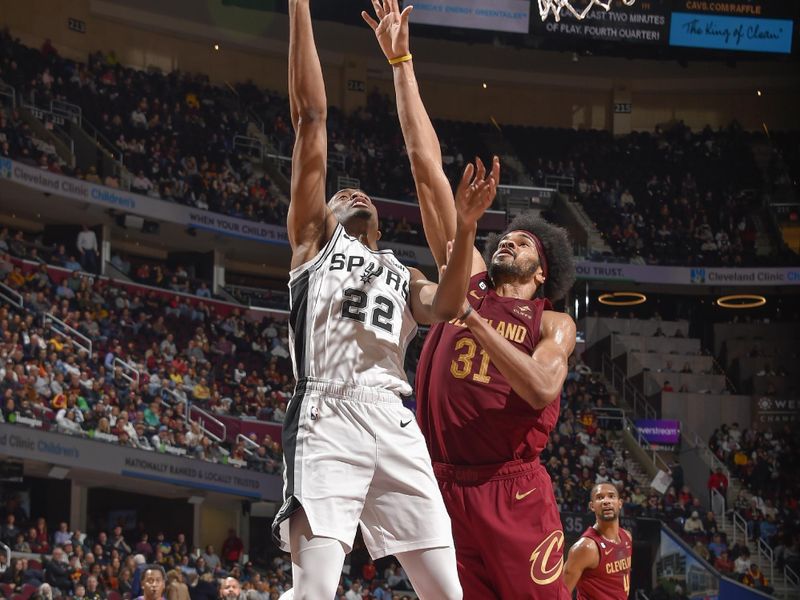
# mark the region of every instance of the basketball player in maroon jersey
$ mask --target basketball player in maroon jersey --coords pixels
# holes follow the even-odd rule
[[[570,592],[577,586],[577,600],[625,600],[629,597],[632,550],[632,537],[628,531],[620,527],[619,519],[622,502],[616,487],[608,482],[594,485],[591,492],[589,508],[596,516],[596,523],[585,531],[577,542],[570,549],[564,575],[565,584]]]
[[[567,600],[569,596],[562,578],[564,537],[550,478],[538,459],[558,418],[560,392],[568,370],[567,362],[575,343],[575,324],[569,316],[552,310],[550,303],[563,297],[575,279],[571,245],[564,230],[530,215],[521,215],[502,234],[487,241],[485,258],[475,249],[465,311],[461,318],[434,326],[428,334],[417,370],[418,421],[427,441],[436,474],[452,522],[459,572],[465,600],[516,599]],[[372,0],[377,19],[363,13],[392,67],[400,120],[416,186],[426,238],[439,268],[446,264],[448,242],[455,236],[456,214],[450,185],[443,171],[440,144],[420,96],[408,45],[408,6],[400,13],[397,0]],[[494,181],[499,181],[499,161],[495,159],[491,170]],[[478,176],[486,171],[478,160]]]

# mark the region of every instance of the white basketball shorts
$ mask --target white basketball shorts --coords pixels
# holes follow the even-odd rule
[[[363,538],[373,559],[411,550],[453,546],[451,524],[432,470],[429,453],[413,413],[403,406],[400,397],[384,390],[321,380],[305,379],[299,382],[288,408],[283,428],[284,470],[283,504],[273,523],[273,537],[283,550],[290,551],[289,516],[303,507],[314,535],[338,539],[351,551],[357,527],[360,522]]]

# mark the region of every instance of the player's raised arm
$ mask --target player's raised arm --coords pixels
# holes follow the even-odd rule
[[[541,337],[531,356],[523,352],[492,327],[490,323],[474,312],[465,319],[465,323],[498,369],[508,381],[514,391],[535,409],[541,409],[547,406],[557,398],[564,383],[568,370],[568,359],[574,348],[576,337],[575,323],[569,315],[552,311],[544,311],[542,315],[541,330]]]
[[[439,284],[428,281],[418,269],[411,269],[411,300],[412,312],[418,323],[433,323],[452,319],[460,316],[468,305],[465,298],[469,282],[477,227],[477,222],[494,200],[497,184],[491,175],[487,177],[477,177],[475,168],[471,164],[466,167],[455,197],[456,221],[455,239],[445,245],[447,263],[443,266]]]
[[[397,0],[373,0],[377,21],[365,12],[361,15],[372,29],[386,58],[393,66],[398,112],[418,196],[426,239],[439,268],[447,262],[447,242],[455,237],[457,220],[451,187],[443,170],[440,143],[421,98],[410,53],[408,19],[413,6],[407,6],[400,12]],[[485,270],[485,265],[479,253],[475,251],[472,257],[471,272],[476,273]],[[493,173],[495,181],[499,182],[499,161],[494,162]],[[484,167],[478,164],[479,171]]]
[[[572,547],[569,552],[564,571],[564,582],[570,594],[572,593],[585,570],[596,568],[599,563],[599,551],[596,544],[592,540],[582,536]]]
[[[289,60],[289,94],[292,124],[296,133],[296,138],[292,160],[291,195],[287,224],[289,241],[293,250],[292,267],[296,267],[314,256],[329,238],[337,223],[326,206],[325,189],[327,153],[327,136],[326,129],[327,101],[321,67],[314,40],[309,4],[309,0],[289,0],[290,31]]]

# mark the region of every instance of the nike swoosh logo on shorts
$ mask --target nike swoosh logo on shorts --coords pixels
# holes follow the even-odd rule
[[[536,490],[538,488],[534,488],[524,493],[517,492],[515,496],[516,500],[521,500],[525,498]]]
[[[405,428],[406,426],[412,422],[412,420],[411,420],[404,422],[401,420],[400,426],[402,427],[400,428]]]

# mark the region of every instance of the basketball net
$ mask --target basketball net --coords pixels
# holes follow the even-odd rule
[[[554,15],[555,21],[560,21],[562,8],[566,10],[579,20],[583,20],[594,7],[599,7],[608,12],[611,7],[612,0],[589,0],[588,3],[580,12],[572,5],[571,0],[538,0],[539,10],[542,21],[545,21],[550,11]],[[622,0],[623,4],[630,6],[634,4],[636,0]]]

